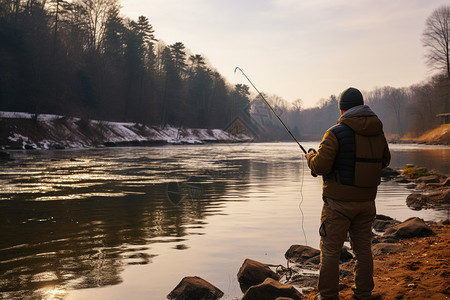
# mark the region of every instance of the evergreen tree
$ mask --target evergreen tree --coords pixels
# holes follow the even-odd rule
[[[186,71],[186,56],[185,47],[183,43],[181,42],[176,42],[176,43],[170,46],[171,53],[173,57],[174,66],[176,71],[177,71],[180,76],[183,76],[185,71]]]

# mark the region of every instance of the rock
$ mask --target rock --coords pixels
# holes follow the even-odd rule
[[[304,266],[308,265],[314,269],[318,268],[320,263],[320,255],[318,255],[308,259],[302,263],[300,263]]]
[[[239,270],[237,275],[239,283],[244,284],[250,285],[254,285],[262,283],[267,278],[271,278],[276,280],[280,280],[280,276],[269,268],[267,265],[247,258],[242,265]]]
[[[285,254],[285,258],[294,263],[303,263],[308,260],[312,258],[320,255],[320,250],[307,246],[303,245],[291,245],[290,247]]]
[[[400,183],[408,183],[412,181],[408,179],[404,176],[399,176],[395,179],[394,180],[395,182]]]
[[[442,220],[440,223],[443,225],[450,225],[450,219],[445,219],[447,220]]]
[[[311,247],[303,245],[292,245],[285,254],[285,258],[294,263],[306,265],[312,265],[316,266],[320,264],[320,250],[315,249]],[[350,260],[354,257],[345,246],[341,250],[340,262],[345,262]]]
[[[438,204],[442,203],[449,204],[450,202],[450,188],[446,188],[448,189],[439,190],[435,190],[428,193],[427,195],[430,200],[431,204]]]
[[[384,232],[387,228],[400,223],[399,221],[391,219],[392,220],[389,220],[375,219],[372,225],[376,232]]]
[[[350,253],[346,247],[343,247],[341,250],[340,261],[342,262],[346,262],[352,259],[353,259],[353,255]]]
[[[431,183],[440,183],[439,176],[435,175],[428,175],[430,176],[425,176],[417,178],[415,181],[417,184],[422,183],[426,183],[424,184]]]
[[[399,245],[400,244],[384,243],[377,243],[379,244],[374,244],[372,247],[372,251],[374,255],[387,254],[391,253],[395,253],[399,252],[403,250],[403,246]]]
[[[443,203],[448,204],[450,204],[450,189],[446,189],[448,190],[444,191],[443,196]]]
[[[0,151],[0,161],[8,161],[12,160],[10,154],[8,152]]]
[[[391,217],[380,214],[376,214],[375,219],[378,220],[393,220]]]
[[[414,183],[416,189],[421,189],[419,190],[425,189],[427,185],[423,182],[418,182],[420,183],[415,184],[417,183]]]
[[[225,294],[210,283],[199,277],[194,276],[192,277],[187,277],[183,278],[179,284],[175,288],[167,297],[168,299],[173,300],[213,300],[221,298]]]
[[[381,170],[381,177],[386,178],[390,178],[395,177],[401,174],[397,171],[391,168],[385,168]]]
[[[450,188],[445,188],[443,189],[433,190],[427,193],[415,193],[411,194],[407,197],[406,202],[407,206],[413,209],[418,210],[424,208],[428,208],[433,207],[437,205],[444,204],[450,204]]]
[[[297,274],[299,275],[295,275],[290,282],[292,284],[293,284],[298,287],[302,288],[309,287],[313,287],[317,286],[318,280],[318,274]]]
[[[116,147],[117,146],[116,143],[112,142],[104,142],[103,146],[104,145],[106,147]]]
[[[386,230],[383,236],[392,236],[398,238],[404,238],[421,237],[434,235],[434,233],[425,223],[422,219],[415,217],[407,220],[397,225],[393,226]]]
[[[398,243],[399,241],[399,239],[392,236],[378,236],[374,238],[372,242],[373,244],[382,243]]]
[[[429,201],[429,197],[423,194],[419,193],[414,193],[407,196],[406,202],[407,206],[414,210],[419,210],[423,208],[424,207],[428,206],[430,199]]]
[[[242,298],[242,300],[272,300],[278,297],[286,297],[295,300],[301,300],[301,293],[297,290],[296,290],[294,286],[286,284],[282,284],[279,282],[271,278],[267,278],[264,282],[258,285],[250,287],[246,292]]]
[[[442,182],[436,183],[429,183],[425,185],[425,188],[441,188],[450,187],[450,177],[447,177],[443,175],[441,175],[442,177]]]
[[[415,183],[410,183],[405,186],[407,189],[415,189],[417,187]]]

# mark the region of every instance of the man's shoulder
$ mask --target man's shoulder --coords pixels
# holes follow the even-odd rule
[[[340,133],[347,132],[353,132],[353,131],[349,126],[342,122],[339,122],[339,123],[329,128],[328,131],[332,132],[335,135],[342,134]]]

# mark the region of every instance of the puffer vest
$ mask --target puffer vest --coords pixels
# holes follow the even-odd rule
[[[353,185],[354,183],[355,168],[356,158],[356,151],[355,134],[353,130],[348,126],[343,123],[339,123],[329,129],[336,137],[338,141],[339,145],[339,150],[336,158],[334,163],[333,170],[339,174],[340,183],[347,185]]]
[[[339,183],[346,185],[354,185],[364,187],[368,187],[377,186],[380,182],[378,173],[381,171],[381,166],[382,160],[378,157],[364,157],[366,158],[358,157],[356,136],[354,131],[350,127],[343,123],[340,123],[329,129],[337,138],[339,145],[339,150],[332,169],[339,175]],[[369,172],[375,170],[375,176],[366,179],[362,181],[356,180],[355,174],[360,174],[365,170]]]

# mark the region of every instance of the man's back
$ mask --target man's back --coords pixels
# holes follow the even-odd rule
[[[319,175],[323,175],[323,190],[324,196],[341,201],[371,201],[375,199],[377,188],[380,182],[381,169],[389,164],[390,155],[388,147],[382,128],[382,123],[367,105],[359,105],[347,110],[338,121],[338,124],[332,127],[325,133],[317,154],[309,159],[308,163],[312,171]]]

